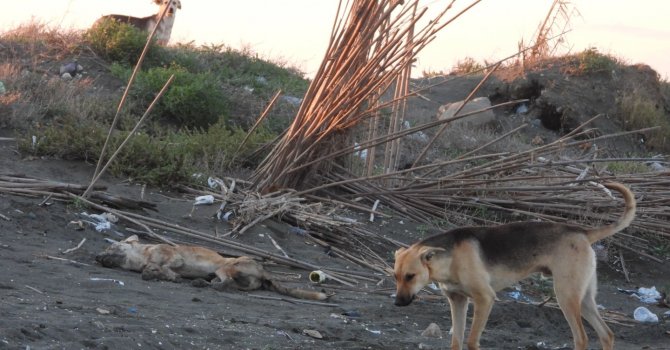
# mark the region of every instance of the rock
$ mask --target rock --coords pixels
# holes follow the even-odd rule
[[[462,125],[472,127],[480,127],[495,121],[495,116],[492,110],[488,110],[483,112],[450,122],[455,126]],[[460,115],[491,107],[491,103],[489,99],[485,97],[481,97],[470,100],[459,113]],[[453,118],[463,101],[459,101],[440,106],[438,109],[437,119],[442,120]]]
[[[320,332],[319,332],[315,330],[309,330],[305,329],[307,330],[303,330],[303,334],[304,334],[313,338],[318,339],[323,339],[323,337]]]
[[[424,337],[441,338],[443,337],[442,332],[440,328],[437,324],[433,323],[432,323],[420,334]]]
[[[72,76],[70,73],[63,73],[61,76],[62,79],[65,80],[72,80],[73,77]]]

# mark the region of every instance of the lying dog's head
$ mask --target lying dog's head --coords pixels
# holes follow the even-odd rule
[[[95,257],[96,261],[105,267],[120,267],[124,269],[133,270],[141,269],[141,266],[136,266],[145,260],[138,248],[140,246],[138,235],[133,235],[120,242],[114,243]]]
[[[445,251],[444,249],[440,248],[413,245],[407,249],[401,248],[395,252],[395,258],[394,273],[397,285],[395,306],[405,306],[410,304],[413,300],[418,292],[425,286],[430,283],[433,278],[432,273],[434,263],[439,260]]]

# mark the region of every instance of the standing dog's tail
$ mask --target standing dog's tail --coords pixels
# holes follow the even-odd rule
[[[302,299],[313,300],[319,300],[319,301],[328,299],[328,295],[326,293],[309,290],[295,288],[291,288],[283,286],[277,282],[267,277],[263,282],[263,288],[267,290],[273,291],[278,293],[296,298]]]
[[[625,203],[625,208],[623,213],[617,223],[593,229],[588,230],[586,234],[591,243],[595,242],[612,235],[628,227],[635,217],[636,209],[636,201],[634,195],[629,188],[622,184],[614,182],[609,182],[602,184],[607,188],[615,190],[619,192],[623,195]]]

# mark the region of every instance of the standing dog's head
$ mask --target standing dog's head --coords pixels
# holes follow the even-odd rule
[[[433,277],[433,265],[440,257],[445,250],[441,248],[414,245],[406,249],[402,248],[396,251],[395,256],[394,274],[397,286],[395,304],[397,306],[405,306],[410,304],[421,289],[432,281]]]
[[[142,254],[140,247],[142,246],[137,235],[133,235],[120,242],[114,243],[96,256],[95,260],[105,267],[119,267],[130,270],[136,270],[140,269],[146,259]]]
[[[154,3],[161,6],[161,11],[163,7],[168,7],[167,11],[166,16],[174,16],[176,12],[177,9],[181,9],[181,4],[180,0],[154,0]]]

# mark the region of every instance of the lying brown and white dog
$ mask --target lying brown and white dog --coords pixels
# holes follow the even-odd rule
[[[158,28],[155,35],[158,45],[166,45],[170,38],[175,19],[177,9],[181,9],[181,4],[180,0],[154,0],[154,3],[160,6],[157,14],[145,17],[135,17],[131,16],[114,14],[102,16],[93,24],[96,26],[103,21],[108,20],[114,20],[121,23],[125,23],[144,31],[151,32],[155,27],[162,12],[167,11]]]
[[[285,287],[274,281],[269,273],[263,269],[263,265],[246,256],[235,258],[224,258],[216,252],[203,247],[182,245],[174,246],[166,244],[141,244],[136,234],[122,241],[114,243],[103,252],[96,256],[96,261],[106,267],[117,267],[142,273],[142,278],[146,280],[159,280],[176,281],[182,278],[193,279],[200,285],[210,280],[212,287],[219,289],[234,288],[245,291],[263,289],[298,298],[316,300],[324,300],[329,297],[325,293],[307,290]]]
[[[605,187],[621,192],[625,201],[625,210],[618,222],[611,225],[590,229],[564,223],[522,222],[490,227],[468,227],[456,229],[430,237],[396,252],[394,270],[397,287],[395,304],[399,306],[409,305],[420,290],[432,281],[438,282],[449,301],[453,323],[452,349],[462,349],[469,297],[474,305],[474,315],[467,345],[470,350],[479,349],[479,340],[484,329],[498,291],[536,272],[553,275],[555,296],[570,326],[574,341],[574,349],[586,349],[588,340],[581,318],[584,317],[595,330],[604,349],[609,350],[613,349],[614,336],[599,314],[595,299],[597,291],[596,260],[591,244],[625,229],[633,221],[636,210],[636,203],[633,193],[624,185],[617,183],[605,183]]]

